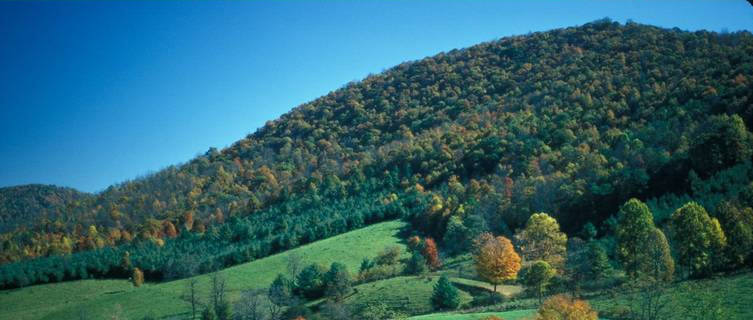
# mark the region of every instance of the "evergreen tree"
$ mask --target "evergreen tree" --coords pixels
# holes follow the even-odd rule
[[[434,287],[433,293],[431,299],[432,304],[435,308],[439,310],[448,309],[454,309],[458,307],[460,303],[460,297],[459,290],[452,285],[449,280],[445,275],[441,275],[437,283]]]

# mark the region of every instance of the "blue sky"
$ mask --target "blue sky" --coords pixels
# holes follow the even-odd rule
[[[0,2],[0,186],[34,183],[57,184],[91,192],[187,160],[211,147],[225,147],[294,107],[346,84],[400,63],[510,35],[577,25],[605,17],[621,22],[632,19],[636,22],[692,30],[753,30],[753,8],[745,1],[521,1],[425,1],[320,1],[182,2],[178,1],[94,2],[18,1]]]

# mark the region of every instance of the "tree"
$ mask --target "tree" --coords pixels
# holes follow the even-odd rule
[[[479,248],[475,258],[476,269],[480,277],[494,285],[494,292],[496,292],[496,287],[504,281],[515,279],[520,269],[521,264],[521,260],[519,256],[516,252],[510,240],[501,236],[493,237],[488,232],[479,236]]]
[[[457,216],[453,216],[449,218],[443,240],[443,248],[447,249],[452,254],[456,254],[461,252],[469,247],[468,239],[469,231],[464,225],[462,220]]]
[[[334,262],[325,276],[326,294],[338,302],[342,300],[351,290],[351,277],[346,266],[341,263]]]
[[[600,280],[606,277],[611,272],[612,268],[608,258],[606,250],[598,242],[594,241],[590,241],[587,246],[587,258],[589,265],[587,276],[594,280]]]
[[[203,310],[201,319],[204,320],[217,320],[217,316],[214,310],[211,306],[207,305],[204,310]]]
[[[267,296],[271,303],[269,307],[271,317],[274,319],[278,317],[281,313],[283,308],[293,305],[293,283],[282,274],[279,274],[272,283],[267,291]]]
[[[441,266],[441,262],[439,258],[437,246],[434,240],[430,237],[425,239],[422,251],[422,254],[426,260],[427,266],[432,270],[438,270]]]
[[[374,260],[377,265],[392,265],[397,264],[402,253],[402,249],[398,246],[391,246],[382,250],[377,256]]]
[[[645,252],[646,259],[642,261],[640,270],[644,275],[648,276],[657,281],[669,282],[672,281],[675,269],[674,261],[671,255],[669,244],[663,232],[657,228],[653,228],[646,239]]]
[[[722,202],[716,209],[718,217],[727,238],[727,255],[730,262],[735,266],[740,266],[751,260],[753,253],[753,210],[749,207],[741,210],[734,205],[728,202]]]
[[[529,261],[543,260],[558,269],[562,268],[565,260],[567,237],[564,233],[560,231],[560,226],[556,220],[545,213],[534,213],[528,220],[526,226],[514,236],[519,242],[522,256]]]
[[[460,295],[458,289],[453,286],[445,275],[441,275],[437,283],[434,287],[433,293],[431,299],[432,304],[435,308],[440,310],[447,309],[454,309],[458,307],[460,303]]]
[[[427,269],[427,265],[426,260],[422,254],[418,252],[414,251],[411,256],[411,257],[406,266],[405,270],[407,274],[419,275],[425,273]]]
[[[233,313],[232,306],[228,300],[223,300],[219,302],[219,303],[215,308],[215,312],[218,320],[232,320],[233,318]]]
[[[726,242],[725,236],[719,225],[718,220],[710,218],[708,214],[704,208],[695,202],[689,202],[674,212],[671,217],[671,227],[673,242],[679,262],[691,276],[699,276],[711,273],[713,258],[720,254]]]
[[[689,154],[694,169],[703,177],[708,177],[718,171],[732,166],[745,160],[749,160],[753,154],[753,137],[747,129],[743,120],[740,116],[734,115],[730,116],[726,114],[712,116],[699,128],[694,136],[693,142],[690,147]]]
[[[549,298],[541,304],[536,316],[536,320],[598,320],[598,313],[592,309],[586,301],[570,298],[564,295],[556,295]]]
[[[618,215],[618,223],[616,231],[617,249],[617,256],[627,274],[633,279],[637,278],[639,269],[645,257],[644,255],[646,242],[652,230],[655,229],[652,215],[649,209],[644,203],[637,199],[633,198],[626,202],[620,209]]]
[[[234,308],[236,316],[239,320],[262,320],[266,318],[266,314],[263,307],[265,303],[263,297],[265,293],[263,289],[257,289],[255,290],[243,290],[241,293],[241,297]]]
[[[521,279],[524,286],[529,290],[535,293],[541,303],[544,294],[552,278],[556,275],[556,272],[546,261],[540,260],[523,269]]]
[[[125,251],[122,257],[121,262],[121,268],[126,272],[130,271],[132,267],[130,255],[130,253],[129,251]]]
[[[303,257],[299,254],[294,251],[289,253],[286,258],[288,264],[286,264],[289,276],[293,278],[297,276],[300,272],[304,264]]]
[[[132,282],[135,287],[140,287],[144,282],[144,275],[142,271],[138,268],[134,268],[132,274]]]
[[[190,278],[186,281],[186,287],[184,290],[183,299],[190,303],[191,309],[191,320],[196,318],[197,307],[199,302],[198,299],[198,291],[197,287],[198,283],[198,278],[194,277]]]
[[[324,292],[324,280],[325,268],[318,264],[311,264],[303,269],[298,275],[296,283],[296,288],[300,293],[302,295],[310,299],[321,297]]]
[[[216,308],[219,305],[223,303],[226,292],[226,279],[224,275],[219,272],[215,272],[210,275],[211,282],[210,301],[212,306]]]

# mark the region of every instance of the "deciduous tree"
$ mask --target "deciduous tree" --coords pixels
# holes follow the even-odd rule
[[[524,229],[521,230],[514,236],[519,243],[522,256],[529,261],[543,260],[558,269],[562,268],[565,260],[567,237],[564,233],[560,231],[560,226],[556,220],[545,213],[535,213],[529,219]]]
[[[510,240],[502,236],[494,237],[487,233],[479,236],[479,247],[478,252],[475,257],[476,270],[481,277],[494,285],[494,290],[496,293],[496,286],[506,280],[515,279],[521,266],[521,260],[519,256],[516,252]]]

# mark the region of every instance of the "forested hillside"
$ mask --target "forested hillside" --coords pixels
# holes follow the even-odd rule
[[[186,265],[182,251],[206,252],[195,264],[210,269],[235,264],[386,219],[408,218],[416,229],[437,239],[446,239],[445,230],[485,224],[496,233],[508,234],[524,225],[533,212],[549,212],[568,233],[578,232],[587,221],[604,230],[620,205],[632,197],[647,199],[655,212],[672,212],[691,198],[713,208],[727,192],[733,198],[751,182],[751,134],[746,128],[753,126],[753,36],[746,32],[727,34],[670,30],[632,23],[622,25],[606,20],[580,26],[501,39],[403,64],[348,85],[298,107],[224,150],[211,149],[204,155],[137,180],[117,184],[92,197],[83,197],[28,228],[2,234],[3,287],[97,276],[129,276],[130,263],[142,268],[152,280],[189,275],[196,270],[167,274],[176,264]],[[121,260],[127,250],[132,258],[126,268]]]
[[[73,207],[77,206],[79,202],[93,196],[70,188],[35,184],[20,186],[0,188],[0,232],[4,232],[20,226],[28,225],[32,225],[42,219],[54,218],[63,215]]]

